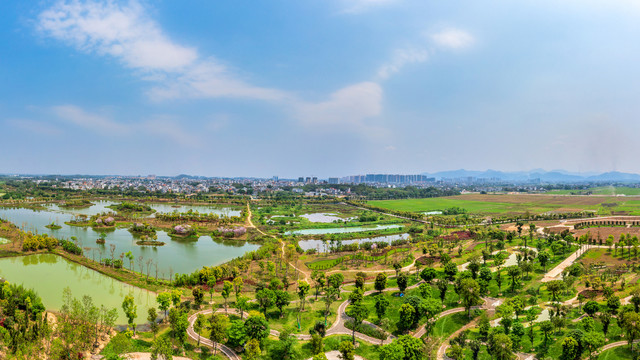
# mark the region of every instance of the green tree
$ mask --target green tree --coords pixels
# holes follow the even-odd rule
[[[147,319],[150,325],[151,330],[154,335],[154,340],[158,331],[158,325],[156,321],[157,317],[157,309],[152,307],[148,309],[148,315]]]
[[[263,289],[256,292],[256,299],[258,303],[259,307],[263,312],[266,318],[267,312],[270,307],[274,305],[275,301],[275,295],[273,291],[269,289]]]
[[[204,293],[202,289],[198,287],[197,287],[192,290],[192,294],[194,298],[194,301],[195,305],[199,307],[202,303],[204,298]]]
[[[380,360],[404,360],[405,355],[403,346],[399,341],[395,341],[387,345],[382,346],[380,349]]]
[[[471,312],[470,314],[471,307],[475,306],[481,303],[480,288],[478,284],[474,279],[470,278],[466,278],[461,281],[459,292],[463,305],[467,311],[469,319],[471,316]]]
[[[444,302],[448,288],[448,284],[446,280],[440,279],[436,282],[439,292],[439,296],[441,301]]]
[[[381,321],[385,314],[387,309],[390,305],[390,303],[388,299],[381,294],[377,295],[379,296],[376,296],[375,308],[378,319]]]
[[[444,273],[446,277],[449,281],[453,281],[458,271],[457,268],[456,264],[452,262],[448,262],[444,267]]]
[[[544,344],[548,344],[547,343],[549,339],[549,335],[553,330],[553,325],[551,321],[547,320],[540,323],[540,330],[543,332],[544,336]]]
[[[299,298],[301,302],[301,311],[304,311],[304,306],[306,301],[306,297],[308,294],[310,290],[310,286],[306,281],[302,280],[298,281],[298,286],[297,293]]]
[[[326,278],[324,272],[319,271],[317,270],[313,270],[311,276],[312,279],[315,283],[316,297],[315,299],[317,300],[320,288],[324,287],[326,282]]]
[[[284,307],[289,305],[290,303],[290,295],[287,291],[281,290],[277,290],[273,293],[275,293],[275,304],[278,309],[279,309],[280,313],[280,317],[284,317],[283,310]]]
[[[352,335],[354,344],[355,346],[355,332],[356,330],[368,316],[368,308],[360,302],[356,302],[358,303],[353,303],[348,306],[347,311],[347,315],[353,319],[354,326],[352,330]]]
[[[491,337],[489,344],[489,348],[491,349],[491,354],[495,359],[500,360],[509,360],[513,358],[512,342],[509,336],[505,334],[499,333]]]
[[[230,345],[234,347],[238,347],[242,346],[245,342],[247,337],[243,320],[235,320],[230,322],[228,330],[228,341]]]
[[[590,300],[583,306],[583,310],[588,316],[592,317],[598,312],[600,308],[599,304],[595,301],[594,300]]]
[[[128,320],[128,325],[133,328],[135,336],[136,331],[136,327],[135,320],[137,317],[137,306],[134,301],[134,297],[131,295],[125,296],[122,304],[122,308]]]
[[[346,340],[341,342],[339,346],[340,358],[343,360],[354,360],[355,354],[354,349],[354,345],[350,342]]]
[[[246,343],[245,350],[243,358],[245,360],[257,360],[260,358],[261,354],[260,343],[257,339],[253,338]]]
[[[237,300],[240,296],[243,288],[244,282],[243,278],[238,276],[239,277],[237,277],[233,279],[233,283],[236,300],[237,302]]]
[[[508,275],[511,279],[511,288],[512,292],[515,292],[515,289],[518,284],[519,286],[519,280],[521,275],[521,271],[518,267],[514,265],[515,266],[509,266],[507,269],[507,273]]]
[[[198,334],[197,345],[199,348],[200,344],[200,335],[202,331],[206,325],[206,319],[204,315],[200,314],[198,314],[194,323],[193,328],[196,334]]]
[[[564,288],[564,283],[560,280],[555,280],[553,281],[547,282],[546,286],[548,291],[551,293],[552,299],[554,302],[558,301],[558,296],[560,293]]]
[[[230,282],[225,280],[223,286],[223,290],[222,288],[221,295],[223,296],[225,304],[224,303],[225,309],[225,311],[229,311],[228,310],[227,302],[232,290],[233,290],[233,284]]]
[[[171,291],[171,300],[174,306],[178,306],[180,304],[182,292],[178,289],[175,289]]]
[[[227,316],[221,314],[213,314],[209,321],[209,327],[210,333],[209,338],[214,344],[214,356],[217,352],[217,347],[226,340],[228,325],[228,320]]]
[[[403,335],[399,336],[397,340],[403,348],[405,356],[404,355],[404,360],[420,360],[425,358],[425,348],[424,343],[422,340],[409,335]]]
[[[397,277],[397,284],[401,294],[403,294],[405,291],[408,285],[408,276],[406,273],[402,272],[401,271]]]
[[[167,312],[169,308],[171,305],[171,294],[168,292],[162,292],[164,293],[159,293],[156,298],[156,300],[159,306],[159,309],[164,312],[166,318]]]
[[[249,316],[245,323],[245,330],[248,338],[258,340],[260,343],[269,336],[269,327],[268,323],[264,317],[259,315]]]
[[[543,268],[546,273],[546,267],[549,262],[551,258],[551,254],[546,250],[539,252],[537,259],[543,267]]]
[[[414,323],[414,319],[416,312],[414,308],[409,304],[403,304],[400,308],[400,317],[398,325],[397,325],[400,330],[404,331],[408,331]]]
[[[331,307],[332,303],[336,301],[338,298],[339,293],[339,289],[338,289],[331,287],[326,290],[324,299],[325,309],[324,313],[325,319],[325,325],[327,322],[327,318],[330,312]]]
[[[383,273],[377,273],[374,285],[375,290],[381,293],[386,287],[387,280],[387,276]]]
[[[593,352],[605,344],[605,339],[603,333],[592,331],[585,334],[582,340],[585,348],[587,349],[588,358],[593,358]]]
[[[164,360],[173,360],[173,347],[169,339],[165,337],[161,337],[154,340],[151,351],[151,360],[157,360],[160,356]]]
[[[426,268],[420,273],[420,277],[426,282],[430,284],[432,280],[436,278],[437,274],[436,270],[432,268]]]
[[[210,297],[210,302],[213,302],[213,295],[215,286],[217,282],[217,278],[213,275],[210,275],[207,281],[208,293],[209,291]]]
[[[561,343],[562,347],[562,354],[559,360],[574,360],[578,358],[579,352],[579,344],[574,338],[570,337],[565,337]]]

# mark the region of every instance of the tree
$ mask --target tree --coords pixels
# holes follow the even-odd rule
[[[340,289],[339,288],[342,284],[344,280],[344,275],[340,273],[336,273],[331,275],[327,277],[327,283],[332,287],[336,289]]]
[[[348,306],[347,311],[347,315],[353,319],[353,324],[352,335],[354,346],[355,344],[355,334],[356,330],[368,316],[368,308],[360,302],[355,302],[357,303],[352,303]]]
[[[314,355],[312,359],[313,360],[328,360],[325,354],[324,353],[320,353],[315,355]]]
[[[403,348],[405,356],[404,355],[404,360],[420,360],[424,358],[424,354],[425,348],[424,343],[422,340],[409,335],[403,335],[399,336],[397,340]]]
[[[256,299],[260,308],[261,308],[266,318],[266,316],[269,308],[274,305],[275,301],[275,295],[273,291],[269,289],[263,289],[256,292]]]
[[[556,302],[557,300],[558,302],[558,296],[560,292],[564,289],[564,283],[560,280],[555,280],[553,281],[547,282],[546,286],[548,291],[551,293],[552,297],[552,301]]]
[[[198,314],[195,321],[193,325],[193,328],[196,334],[198,334],[197,345],[199,348],[200,344],[200,334],[206,325],[206,319],[203,314]]]
[[[606,338],[608,331],[611,322],[612,316],[613,315],[609,312],[603,312],[599,317],[602,324],[602,331]]]
[[[583,338],[583,343],[585,347],[588,351],[589,358],[592,358],[592,353],[596,350],[601,347],[605,344],[605,339],[603,334],[595,331],[592,331],[585,334]]]
[[[242,291],[244,283],[244,281],[242,277],[235,277],[233,281],[234,290],[236,298],[236,302]]]
[[[511,333],[511,338],[513,346],[515,349],[519,349],[522,336],[524,336],[525,332],[525,330],[523,324],[518,321],[515,321],[512,326]]]
[[[468,313],[468,317],[471,318],[470,310],[472,306],[478,305],[481,301],[480,288],[478,284],[474,279],[470,278],[466,278],[461,281],[459,292],[459,296],[461,297],[463,306],[464,306]]]
[[[213,275],[210,275],[207,281],[208,291],[210,295],[210,302],[214,301],[213,300],[213,298],[214,288],[217,282],[217,278]]]
[[[579,358],[579,352],[578,354],[579,344],[575,339],[571,337],[565,337],[561,344],[562,346],[562,354],[560,360],[574,360]]]
[[[547,320],[540,323],[540,328],[544,335],[544,344],[548,344],[547,343],[549,339],[549,335],[553,330],[553,325],[551,321]]]
[[[165,313],[165,317],[167,316],[167,312],[171,304],[171,294],[168,292],[162,292],[164,293],[159,293],[156,298],[156,300],[159,306],[159,309],[163,311]]]
[[[376,297],[375,308],[378,319],[381,321],[385,314],[388,307],[389,307],[390,303],[388,299],[381,294],[377,296]]]
[[[598,312],[600,308],[599,304],[595,301],[594,300],[590,300],[583,306],[583,310],[588,316],[592,317]]]
[[[515,292],[515,287],[519,284],[519,280],[521,275],[521,271],[518,267],[514,265],[515,266],[509,266],[507,269],[507,273],[508,275],[511,279],[511,288],[512,292]]]
[[[150,328],[154,335],[154,340],[158,331],[158,324],[156,323],[157,315],[157,311],[155,308],[151,307],[148,310],[148,315],[147,320],[148,320],[150,324]]]
[[[181,290],[175,289],[171,291],[171,300],[174,306],[178,306],[180,304],[181,298],[182,293]]]
[[[231,292],[233,289],[233,284],[230,282],[225,280],[223,286],[223,290],[222,288],[221,295],[223,296],[225,304],[224,303],[225,309],[225,311],[228,311],[227,302],[228,297],[230,296]]]
[[[298,282],[298,288],[297,290],[298,296],[301,302],[301,311],[304,311],[304,306],[306,301],[306,297],[310,290],[310,286],[306,281],[302,280],[301,280],[299,281]]]
[[[537,259],[543,267],[543,268],[546,273],[546,266],[550,260],[552,258],[551,257],[550,253],[546,250],[539,252]]]
[[[400,319],[398,324],[398,328],[403,331],[406,331],[410,329],[414,322],[414,317],[416,313],[415,309],[409,304],[403,304],[400,308]]]
[[[482,344],[478,339],[474,339],[469,342],[469,348],[471,351],[473,360],[478,360],[479,353],[481,349]]]
[[[387,345],[382,346],[380,349],[380,360],[404,360],[405,355],[403,346],[399,341],[395,341]]]
[[[289,330],[285,329],[286,330],[280,332],[279,337],[279,341],[271,349],[270,353],[271,359],[276,360],[289,360],[298,358],[295,347],[296,338],[292,336]]]
[[[154,340],[152,347],[151,356],[151,360],[157,360],[161,356],[163,360],[173,360],[173,347],[170,340],[165,337],[161,337]]]
[[[366,275],[362,272],[358,272],[356,275],[355,280],[355,287],[359,289],[364,289],[365,279]]]
[[[633,353],[633,342],[640,337],[640,314],[633,312],[626,312],[622,314],[622,319],[617,320],[622,322],[621,326],[624,331],[626,335],[627,340],[631,347]]]
[[[312,354],[318,354],[323,352],[323,338],[320,334],[316,333],[312,334],[312,335],[310,343],[312,351]]]
[[[315,283],[316,297],[315,299],[317,300],[319,292],[319,289],[325,286],[326,280],[324,272],[319,271],[317,270],[313,270],[311,276],[312,279]]]
[[[204,298],[204,293],[202,289],[198,287],[197,287],[192,290],[192,294],[194,298],[194,301],[195,305],[199,307],[202,303]]]
[[[182,346],[185,342],[187,337],[187,330],[189,325],[187,313],[183,312],[176,308],[172,308],[169,312],[169,320],[172,332],[173,337],[178,339],[179,342]]]
[[[327,319],[332,303],[336,301],[338,297],[339,293],[339,289],[334,288],[332,287],[333,288],[328,288],[325,293],[324,301],[325,305],[325,309],[324,313],[325,317],[325,324],[327,323]]]
[[[354,360],[355,355],[354,350],[354,345],[350,342],[346,340],[345,340],[340,343],[339,348],[340,355],[339,356],[341,360]]]
[[[458,270],[456,264],[452,262],[448,262],[444,267],[444,273],[446,277],[449,281],[453,281]]]
[[[476,279],[481,266],[481,258],[477,255],[473,255],[470,259],[470,260],[469,264],[467,268],[471,271],[472,279]]]
[[[619,297],[615,295],[613,295],[608,297],[607,302],[607,307],[610,313],[615,313],[621,305],[621,303]]]
[[[448,289],[448,284],[446,280],[440,279],[436,282],[439,292],[439,296],[441,301],[444,302],[445,296],[446,298],[446,293]]]
[[[248,338],[258,340],[260,343],[269,336],[269,327],[268,323],[264,317],[259,315],[254,315],[249,317],[245,322],[245,331]]]
[[[135,336],[136,331],[136,327],[135,320],[137,317],[137,306],[134,301],[134,297],[131,295],[125,296],[122,304],[122,308],[128,320],[128,325],[133,328]]]
[[[240,347],[245,343],[247,335],[246,334],[244,323],[242,320],[235,320],[231,321],[227,331],[228,339],[229,344],[234,347]],[[195,330],[195,325],[194,328]]]
[[[420,277],[426,282],[430,284],[432,280],[436,278],[437,274],[436,270],[432,268],[426,268],[420,273]]]
[[[387,280],[387,276],[383,273],[377,273],[374,285],[375,290],[381,293],[386,287]]]
[[[509,360],[513,358],[512,342],[509,336],[505,334],[499,333],[493,336],[490,340],[489,345],[490,350],[491,348],[491,353],[494,358],[498,360]]]
[[[401,271],[397,277],[397,283],[401,294],[403,294],[406,289],[408,285],[408,276],[406,273],[402,272]]]
[[[245,347],[245,350],[243,358],[245,360],[256,360],[260,358],[261,353],[260,344],[258,340],[254,338],[248,341]]]
[[[209,321],[209,325],[210,333],[209,338],[214,344],[214,354],[217,354],[217,349],[220,343],[222,343],[226,340],[228,325],[228,317],[222,314],[216,313],[212,315]]]
[[[279,309],[280,313],[280,317],[283,317],[283,309],[284,307],[289,305],[290,303],[290,295],[287,291],[281,290],[277,290],[274,292],[275,298],[275,304],[278,309]]]
[[[248,301],[249,301],[248,297],[242,295],[238,297],[236,301],[236,307],[240,312],[241,316],[241,320],[243,320],[244,316],[244,313],[247,308]]]

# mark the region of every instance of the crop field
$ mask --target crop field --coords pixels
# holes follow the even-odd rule
[[[613,196],[618,195],[635,196],[640,195],[640,188],[630,187],[624,187],[605,186],[601,187],[597,187],[584,190],[553,190],[548,192],[547,194],[568,195],[585,195],[589,194],[598,195],[608,195]]]
[[[640,215],[640,198],[636,197],[604,196],[570,196],[562,195],[504,194],[470,194],[447,197],[418,199],[388,200],[370,201],[369,204],[393,210],[409,211],[418,213],[442,210],[453,207],[461,207],[471,214],[484,215],[502,215],[531,213],[536,214],[553,211],[558,212],[574,212],[586,210],[596,211],[599,215]]]

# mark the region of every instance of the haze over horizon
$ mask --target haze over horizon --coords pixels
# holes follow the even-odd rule
[[[450,169],[524,171],[539,168],[588,173],[615,171],[640,173],[640,163],[633,160],[640,146],[633,136],[640,128],[638,121],[640,76],[637,65],[640,44],[634,36],[640,28],[640,5],[631,1],[526,1],[514,3],[491,1],[475,3],[404,0],[333,0],[249,2],[194,2],[106,1],[46,1],[38,2],[0,2],[0,124],[3,130],[0,173],[60,174],[185,174],[228,177],[256,177],[341,176],[366,173],[430,173]]]

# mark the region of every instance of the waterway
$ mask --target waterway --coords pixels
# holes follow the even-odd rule
[[[147,311],[148,307],[157,307],[156,300],[156,295],[152,292],[120,282],[98,272],[67,260],[59,256],[51,254],[37,254],[18,257],[4,258],[0,259],[0,277],[14,284],[21,284],[27,288],[33,288],[42,299],[45,306],[48,310],[59,311],[63,304],[63,290],[68,286],[71,290],[73,297],[81,299],[85,295],[91,296],[95,305],[103,305],[109,309],[116,308],[118,315],[116,323],[120,325],[126,324],[127,320],[121,307],[124,297],[128,295],[133,295],[137,306],[137,324],[146,323]]]
[[[331,234],[348,233],[370,231],[382,230],[387,229],[400,228],[404,225],[374,225],[376,226],[362,227],[352,227],[330,228],[309,229],[290,231],[284,233],[287,235],[310,235]]]
[[[158,266],[158,277],[168,279],[171,273],[190,273],[204,266],[213,266],[218,265],[240,256],[249,251],[255,250],[260,246],[242,241],[213,239],[209,236],[203,236],[198,239],[173,239],[164,231],[157,231],[158,241],[164,242],[165,246],[140,246],[136,244],[137,239],[126,229],[118,229],[106,233],[106,244],[100,245],[95,243],[101,234],[88,227],[76,227],[63,224],[76,216],[69,212],[53,210],[34,210],[22,208],[0,208],[0,218],[8,220],[26,231],[49,234],[58,238],[69,239],[73,236],[77,238],[83,248],[86,257],[97,260],[101,258],[111,257],[110,244],[115,245],[114,257],[118,258],[123,253],[131,251],[135,258],[135,269],[139,271],[138,257],[142,257],[145,264],[148,259],[152,259],[151,271],[155,276],[155,266]],[[44,227],[53,222],[63,227],[57,230],[52,230]],[[97,204],[98,208],[87,213],[103,210],[105,204]],[[125,257],[124,261],[127,268],[131,265]]]
[[[403,234],[396,234],[392,235],[358,239],[346,240],[340,242],[344,245],[355,243],[374,242],[382,242],[391,243],[392,241],[409,238],[408,232]],[[331,244],[328,240],[326,243],[322,240],[303,240],[298,242],[299,246],[304,250],[315,249],[320,253],[327,252]]]

